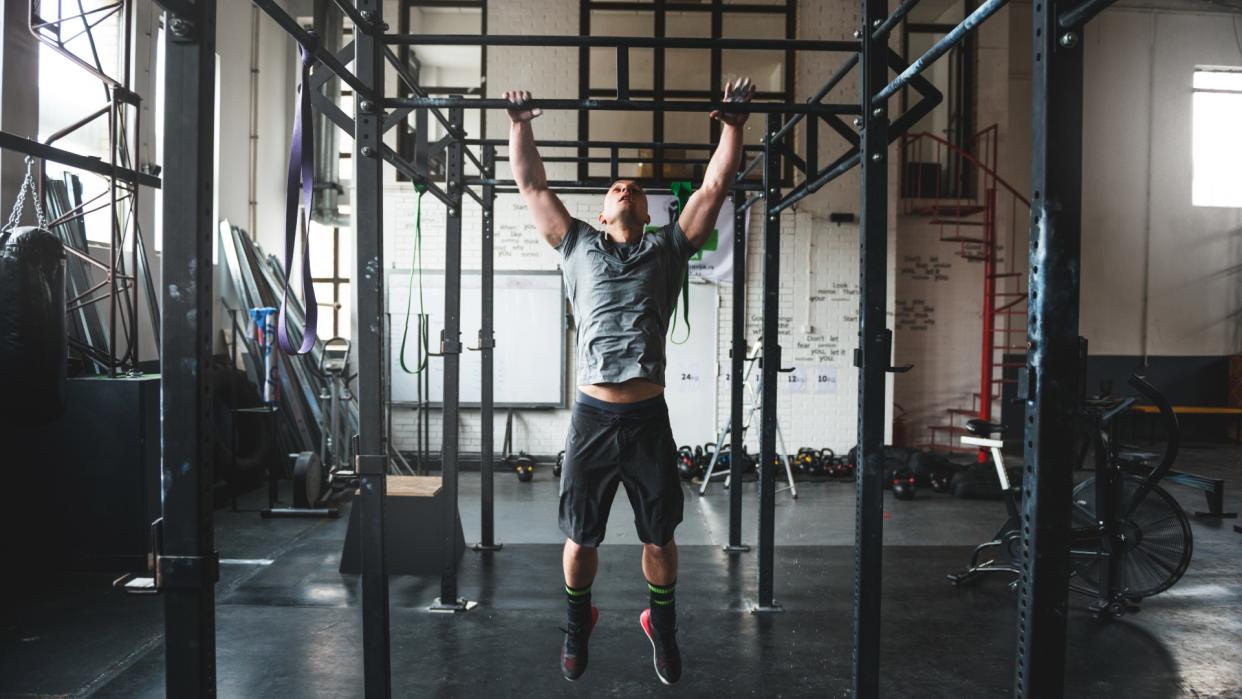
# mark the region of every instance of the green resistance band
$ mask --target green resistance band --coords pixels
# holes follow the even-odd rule
[[[675,299],[672,317],[672,322],[669,332],[671,342],[678,345],[685,344],[690,336],[689,301],[689,277],[688,262],[683,277],[681,306],[683,314],[684,323],[686,327],[685,336],[681,340],[677,340],[672,337],[677,326],[677,313],[678,303]],[[673,217],[673,222],[677,221],[694,189],[690,181],[673,181],[670,186],[674,195],[676,205]]]
[[[429,327],[428,320],[424,313],[424,301],[422,277],[421,228],[421,202],[427,189],[425,185],[415,184],[415,189],[418,193],[414,244],[412,253],[406,314],[399,356],[400,367],[407,374],[418,374],[426,369],[428,361],[429,342],[427,336]],[[418,364],[416,370],[410,370],[406,363],[406,349],[415,279],[417,273],[419,304],[419,317],[421,341]]]

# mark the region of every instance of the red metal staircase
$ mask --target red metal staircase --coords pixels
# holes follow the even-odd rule
[[[923,446],[938,451],[975,452],[974,448],[961,446],[958,437],[966,432],[965,421],[975,418],[992,421],[994,402],[999,399],[1002,385],[1016,380],[1003,378],[1004,369],[1020,367],[1022,363],[1005,363],[1005,354],[1026,352],[1027,279],[1024,266],[1016,262],[1023,257],[1014,245],[1020,225],[1024,231],[1030,216],[1030,201],[997,174],[997,125],[979,131],[963,148],[929,132],[907,134],[902,141],[906,178],[902,188],[903,214],[930,217],[928,223],[938,228],[939,240],[958,246],[955,252],[961,258],[983,264],[982,314],[979,391],[973,392],[969,408],[958,407],[945,410],[946,423],[928,426],[930,440]],[[1000,244],[998,220],[1008,214],[1007,246]]]

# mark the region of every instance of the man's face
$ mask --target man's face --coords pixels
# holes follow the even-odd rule
[[[646,224],[650,222],[647,198],[641,187],[635,182],[631,180],[619,180],[612,184],[606,195],[603,210],[599,217],[601,225],[607,225],[622,219],[628,219]]]

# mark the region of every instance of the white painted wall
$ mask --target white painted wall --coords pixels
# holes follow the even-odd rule
[[[1242,294],[1242,209],[1191,206],[1192,74],[1197,65],[1242,66],[1241,20],[1231,15],[1184,12],[1156,12],[1118,8],[1105,13],[1089,26],[1083,40],[1088,62],[1085,78],[1082,331],[1097,354],[1220,355],[1237,353],[1242,345],[1242,326],[1238,316]]]
[[[1191,77],[1197,65],[1242,66],[1241,21],[1232,15],[1202,11],[1206,4],[1156,10],[1121,3],[1088,24],[1082,43],[1085,54],[1081,331],[1094,354],[1153,355],[1221,355],[1237,353],[1242,343],[1238,310],[1242,304],[1242,286],[1237,261],[1242,253],[1242,210],[1191,205]],[[947,283],[916,282],[899,274],[898,297],[908,303],[920,300],[936,308],[936,325],[927,331],[898,330],[899,359],[922,366],[899,380],[896,400],[912,412],[909,417],[915,442],[926,439],[926,425],[946,423],[945,408],[971,406],[971,393],[978,390],[982,287],[981,266],[953,259]],[[1024,194],[1030,190],[1031,3],[1016,1],[980,30],[978,124],[998,123],[1001,127],[1001,175]],[[903,216],[899,248],[901,258],[945,253],[951,246],[929,242],[926,221]],[[1013,251],[1022,263],[1026,253],[1024,210],[1017,217]],[[1001,215],[1002,235],[1012,219]]]
[[[267,252],[283,251],[284,227],[284,194],[295,85],[296,43],[263,12],[255,14],[251,2],[221,2],[217,10],[217,48],[220,84],[218,214],[236,226],[248,227],[250,171],[249,166],[251,95],[251,33],[256,19],[260,30],[259,49],[257,213],[257,230],[249,232]]]

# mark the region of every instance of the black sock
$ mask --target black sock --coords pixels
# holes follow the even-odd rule
[[[570,623],[589,627],[591,618],[591,587],[574,588],[566,585],[565,589],[567,597],[568,619]]]
[[[648,581],[648,585],[650,593],[650,600],[651,620],[654,627],[661,631],[670,631],[676,628],[675,582],[664,585],[656,585]]]

